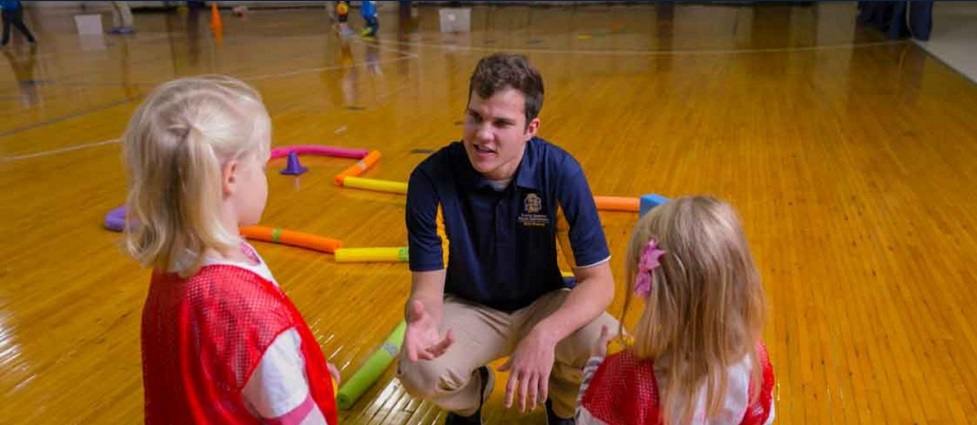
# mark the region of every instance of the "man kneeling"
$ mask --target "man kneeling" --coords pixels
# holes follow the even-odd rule
[[[481,424],[481,406],[493,388],[493,373],[484,365],[503,356],[511,356],[502,369],[510,372],[505,399],[507,409],[516,403],[523,412],[545,402],[549,424],[571,424],[583,368],[603,325],[617,330],[617,321],[605,312],[615,293],[609,262],[609,252],[590,188],[579,163],[568,152],[537,137],[544,91],[541,75],[522,55],[495,54],[481,59],[471,77],[463,138],[435,152],[412,172],[408,187],[406,222],[408,230],[412,289],[405,311],[408,324],[397,373],[410,395],[429,400],[448,411],[447,424]],[[557,260],[557,239],[560,220],[566,220],[577,285],[570,290],[562,277]]]

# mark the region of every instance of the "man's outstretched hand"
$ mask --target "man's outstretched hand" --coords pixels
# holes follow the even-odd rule
[[[423,303],[418,300],[411,300],[410,309],[405,335],[404,346],[410,360],[414,362],[421,360],[431,360],[443,355],[454,342],[454,337],[450,328],[442,339],[439,330],[439,324],[431,314],[427,312]]]

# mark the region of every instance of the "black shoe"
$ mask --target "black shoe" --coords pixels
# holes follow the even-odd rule
[[[481,404],[474,414],[470,416],[461,416],[453,412],[449,412],[446,417],[445,425],[482,425],[481,414]],[[483,366],[478,369],[481,379],[481,392],[484,400],[484,394],[489,378],[489,369],[485,366]]]
[[[575,425],[575,418],[562,418],[556,415],[552,408],[552,402],[548,398],[545,404],[547,416],[547,425]]]
[[[481,411],[479,407],[479,410],[474,414],[470,416],[461,416],[452,412],[449,412],[446,417],[444,424],[447,425],[482,425],[481,416]]]

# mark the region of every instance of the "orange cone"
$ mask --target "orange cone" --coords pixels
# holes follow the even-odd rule
[[[216,2],[213,1],[211,11],[212,13],[210,26],[212,30],[218,31],[222,29],[222,21],[217,6]]]

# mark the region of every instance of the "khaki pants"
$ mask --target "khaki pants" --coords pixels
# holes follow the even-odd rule
[[[442,333],[451,328],[457,340],[443,356],[430,361],[411,362],[404,351],[400,355],[397,374],[409,394],[432,402],[443,409],[467,416],[475,413],[484,401],[480,392],[482,385],[477,369],[492,361],[511,354],[521,340],[538,322],[558,309],[569,293],[568,289],[547,293],[529,306],[511,313],[507,313],[465,301],[449,295],[444,302],[442,316]],[[552,401],[554,411],[558,416],[566,418],[573,417],[583,368],[590,355],[591,349],[599,337],[602,325],[607,325],[614,332],[619,323],[606,312],[556,345],[555,360],[549,382],[549,397]],[[484,393],[485,398],[492,393],[492,371]]]

